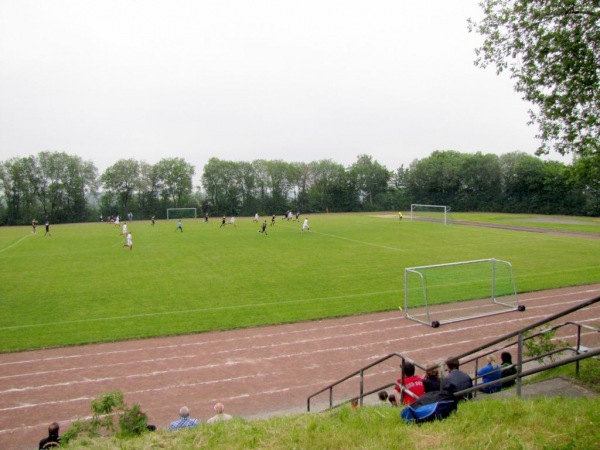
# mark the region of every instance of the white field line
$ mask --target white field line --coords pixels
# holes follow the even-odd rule
[[[249,398],[252,396],[263,399],[267,395],[271,395],[300,390],[304,392],[309,388],[315,388],[324,386],[334,381],[333,380],[320,380],[317,382],[304,385],[290,386],[289,385],[278,388],[271,386],[267,390],[260,392],[254,392],[252,395],[248,394],[238,393],[230,399],[245,397]],[[26,409],[37,408],[48,405],[53,406],[59,405],[64,403],[83,402],[91,401],[91,397],[78,397],[73,399],[27,404],[23,404],[14,407],[1,409],[0,411],[15,412],[19,413]],[[182,387],[190,387],[215,382],[201,382],[199,383],[189,383],[166,386],[158,388],[129,391],[127,394],[139,394],[151,392],[170,391],[175,388]],[[0,429],[0,435],[7,433],[13,433],[40,427],[46,424],[35,424],[9,429]],[[395,371],[388,368],[379,373],[375,372],[369,374],[368,376],[380,376]],[[76,418],[61,418],[60,423],[70,423]],[[425,350],[429,350],[433,347],[426,347],[405,353],[411,353]],[[209,401],[211,404],[224,398],[215,398]],[[236,380],[230,379],[228,380],[219,380],[219,382],[231,382]],[[171,409],[171,406],[165,406],[157,409]],[[458,343],[454,342],[443,346],[453,346]],[[497,336],[490,336],[486,338],[493,338]],[[273,377],[272,372],[268,376]],[[465,331],[464,330],[453,330],[455,331]],[[468,343],[472,341],[462,341]],[[361,357],[359,361],[364,361]],[[340,364],[339,362],[333,364]],[[479,339],[485,339],[485,337]]]
[[[299,352],[287,353],[280,352],[276,355],[257,358],[245,358],[214,364],[205,364],[175,369],[168,369],[156,371],[130,374],[120,376],[93,378],[86,378],[82,380],[61,382],[52,384],[16,387],[0,391],[0,394],[5,394],[55,388],[59,387],[110,381],[146,378],[168,374],[177,374],[224,367],[230,367],[250,362],[255,363],[307,356],[323,353],[336,352],[350,349],[346,346],[313,350],[304,350]],[[212,355],[225,354],[229,355],[233,352],[240,352],[244,354],[256,354],[256,352],[291,345],[295,346],[317,342],[332,341],[337,341],[343,338],[350,338],[354,340],[374,334],[380,334],[382,330],[371,330],[365,332],[351,333],[343,336],[335,335],[324,337],[320,336],[286,343],[280,343],[250,346],[233,350],[221,350],[210,354]],[[483,324],[472,326],[466,326],[458,329],[437,331],[433,329],[429,332],[416,336],[408,337],[400,336],[396,338],[380,340],[367,339],[367,343],[353,346],[351,350],[379,347],[384,344],[388,345],[398,343],[405,343],[410,340],[417,339],[421,340],[430,336],[438,336],[444,334],[467,333],[475,329],[489,326],[489,324]],[[504,322],[501,324],[512,323],[546,317],[544,315],[534,317],[522,318]],[[433,347],[425,347],[408,351],[398,351],[404,354],[429,350]],[[437,350],[442,347],[458,344],[449,340],[447,344],[434,346]],[[475,342],[476,339],[466,339],[459,343]],[[102,365],[106,368],[124,364],[122,363],[107,365]],[[45,372],[33,372],[28,375],[39,375]],[[139,365],[140,361],[131,361],[130,364]],[[156,361],[163,361],[170,358],[160,358]],[[188,358],[198,357],[195,355],[187,355]],[[480,337],[476,340],[480,342],[485,339]],[[388,333],[394,329],[386,329]],[[588,332],[583,335],[596,333]],[[496,338],[497,333],[491,337]],[[89,369],[93,367],[85,366]]]
[[[135,318],[186,314],[204,312],[244,308],[248,308],[288,304],[297,304],[311,302],[341,300],[351,298],[358,298],[378,295],[393,294],[391,293],[402,294],[404,290],[390,290],[388,291],[383,291],[360,294],[352,294],[340,296],[316,298],[294,300],[275,302],[267,302],[242,305],[192,309],[188,310],[169,311],[154,313],[136,314],[132,315],[105,317],[46,323],[17,325],[16,326],[0,327],[0,331],[32,328],[39,327],[96,322],[101,321],[124,320]],[[577,295],[581,293],[589,293],[600,292],[600,289],[586,290],[568,294],[569,295]],[[556,296],[539,297],[542,298],[552,298]]]
[[[0,331],[7,330],[12,330],[51,326],[103,321],[124,320],[134,318],[188,314],[192,313],[218,311],[234,309],[259,307],[288,304],[297,304],[311,302],[341,300],[351,298],[357,298],[403,292],[400,290],[385,291],[357,294],[351,294],[340,296],[304,299],[273,302],[268,302],[239,305],[192,309],[187,310],[169,311],[153,313],[137,314],[122,316],[101,317],[95,318],[56,322],[33,324],[16,325],[14,326],[0,327]]]
[[[33,234],[29,234],[22,237],[22,238],[4,248],[0,249],[0,253],[2,253],[16,246],[22,242],[24,240],[33,236]]]
[[[192,388],[200,386],[233,383],[237,383],[241,380],[260,378],[276,378],[277,375],[287,373],[282,371],[276,371],[274,372],[250,374],[231,378],[195,382],[177,383],[154,388],[126,391],[125,394],[130,395],[153,393],[157,393],[165,391],[171,392],[175,389],[182,388]],[[230,399],[238,399],[241,397],[255,397],[262,398],[266,395],[317,386],[321,387],[337,380],[319,380],[319,381],[308,385],[296,386],[285,385],[280,387],[271,386],[266,390],[250,394],[238,393]],[[21,404],[12,407],[0,408],[0,412],[10,412],[42,407],[43,406],[86,401],[91,400],[91,397],[77,397],[72,399],[66,399],[55,401]],[[366,377],[371,377],[384,375],[388,373],[396,373],[397,370],[383,367],[380,371],[373,371],[368,373]],[[457,344],[469,344],[474,340],[462,340],[464,341],[448,343],[440,346],[436,344],[435,348],[455,346]],[[431,350],[433,347],[429,346],[403,353],[406,355],[412,353]],[[21,430],[29,427],[22,427],[8,430],[0,430],[0,434],[10,431]],[[339,362],[328,363],[327,366],[335,366],[343,363]],[[482,337],[481,339],[493,339],[495,335]],[[364,362],[364,358],[356,358],[355,361],[360,362]],[[284,358],[294,357],[297,355],[283,355]],[[372,344],[365,344],[357,347],[368,347]],[[565,338],[572,338],[576,335],[572,335]],[[220,399],[215,398],[211,403]],[[325,352],[330,350],[323,350],[319,352]],[[310,370],[316,369],[311,366]],[[60,421],[63,422],[69,420],[67,419]],[[276,357],[268,359],[275,359]]]
[[[386,246],[370,242],[362,241],[341,236],[328,233],[325,233],[317,231],[311,231],[308,233],[317,235],[331,237],[337,239],[344,240],[355,243],[367,246],[402,252],[407,251],[402,248]],[[296,229],[285,225],[281,227],[287,230],[293,230]]]
[[[373,319],[339,325],[337,324],[326,326],[312,326],[313,322],[308,322],[309,328],[280,332],[250,335],[242,337],[231,338],[224,340],[213,340],[197,342],[157,346],[153,346],[150,350],[161,350],[187,347],[206,346],[210,346],[214,343],[219,343],[236,342],[268,338],[281,343],[281,337],[288,337],[294,334],[308,334],[314,332],[322,333],[328,330],[339,330],[345,328],[355,328],[359,326],[368,325],[375,323],[383,326],[386,322],[393,321],[397,321],[398,317],[391,318]],[[113,350],[101,352],[87,353],[82,353],[70,355],[61,355],[53,357],[42,357],[16,361],[0,362],[0,367],[21,364],[48,362],[52,361],[123,354],[128,354],[138,352],[148,352],[148,347],[141,346],[136,348],[120,350]],[[581,298],[567,302],[562,301],[553,303],[545,303],[539,306],[528,306],[528,310],[538,309],[542,309],[559,305],[567,307],[567,306],[581,302]],[[422,323],[406,322],[406,325],[399,327],[393,327],[396,329],[412,327],[423,327]],[[555,296],[539,296],[527,300],[527,302],[555,298]],[[570,293],[573,295],[591,292],[600,292],[600,290],[589,290],[576,293]],[[337,332],[335,336],[340,336]],[[290,344],[294,344],[293,340]],[[0,360],[2,356],[0,353]]]

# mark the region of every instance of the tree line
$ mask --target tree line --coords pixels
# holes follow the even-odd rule
[[[166,209],[174,207],[195,207],[203,214],[214,216],[227,215],[279,214],[289,210],[307,213],[405,210],[413,203],[450,205],[454,211],[486,211],[600,216],[600,155],[577,156],[571,165],[543,160],[522,152],[514,152],[501,155],[477,153],[471,155],[449,150],[433,152],[430,156],[390,171],[367,154],[359,155],[354,163],[347,167],[328,159],[306,163],[277,160],[231,161],[211,158],[202,170],[200,187],[192,185],[196,168],[181,158],[165,158],[153,165],[132,159],[119,160],[100,174],[92,162],[61,152],[42,152],[34,156],[14,158],[0,163],[0,225],[28,224],[34,219],[61,223],[95,221],[101,216],[134,214],[134,218],[166,218]]]

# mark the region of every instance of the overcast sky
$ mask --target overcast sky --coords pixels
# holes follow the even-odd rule
[[[0,161],[47,151],[61,151],[93,161],[101,172],[120,159],[132,158],[153,164],[165,157],[181,157],[196,167],[197,179],[209,157],[243,162],[258,159],[311,162],[327,158],[346,166],[355,162],[358,155],[368,154],[391,171],[440,149],[501,154],[517,150],[533,154],[538,145],[535,127],[527,126],[529,105],[514,91],[507,73],[497,77],[494,68],[480,69],[473,66],[474,50],[482,38],[467,31],[467,18],[482,16],[477,0],[303,0],[0,0]]]

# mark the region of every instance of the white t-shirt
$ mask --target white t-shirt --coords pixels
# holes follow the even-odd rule
[[[207,422],[209,424],[216,423],[222,421],[227,421],[232,419],[233,418],[231,415],[224,413],[220,413],[222,414],[217,414],[214,416],[208,419]]]

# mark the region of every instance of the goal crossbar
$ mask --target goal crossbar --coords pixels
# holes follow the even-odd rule
[[[410,215],[410,220],[422,220],[443,222],[444,224],[448,224],[448,214],[451,209],[449,206],[443,205],[415,204],[411,204]]]
[[[174,218],[178,219],[181,218],[197,218],[197,208],[190,207],[188,208],[167,208],[167,220]]]

